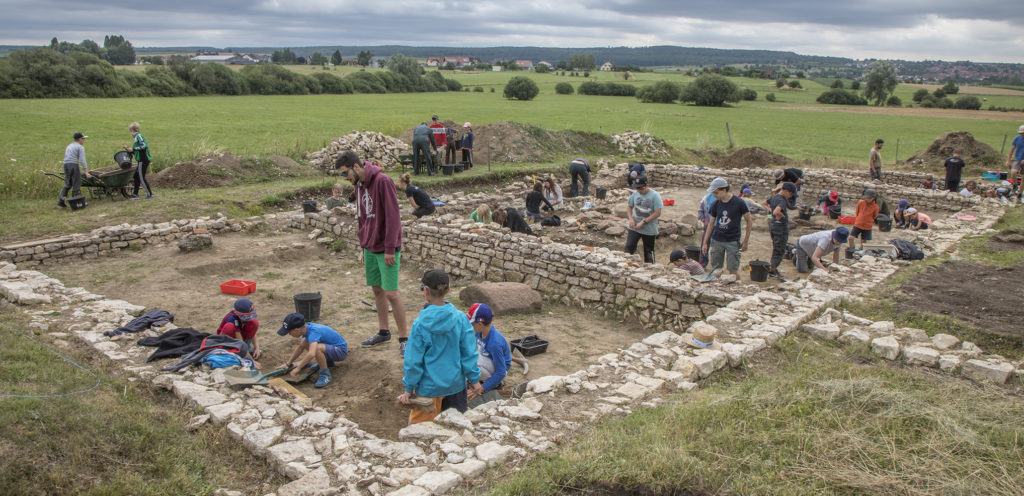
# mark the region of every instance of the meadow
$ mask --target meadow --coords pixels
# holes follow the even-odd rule
[[[93,167],[112,165],[112,155],[131,139],[126,125],[138,120],[153,149],[155,170],[221,149],[243,155],[285,155],[300,159],[306,152],[323,148],[330,139],[356,130],[373,130],[396,136],[434,113],[460,122],[469,121],[479,125],[508,120],[524,122],[555,130],[572,129],[610,134],[632,129],[652,133],[676,147],[690,149],[727,148],[730,143],[725,127],[728,122],[734,148],[758,146],[798,159],[862,162],[875,138],[882,137],[890,144],[884,159],[890,163],[927,147],[937,136],[950,131],[968,130],[978,139],[999,149],[1004,138],[1013,134],[1024,113],[890,108],[856,108],[857,113],[842,112],[843,108],[816,104],[813,99],[827,88],[811,80],[802,80],[803,90],[775,89],[773,81],[735,78],[738,84],[758,91],[758,99],[720,108],[673,104],[642,104],[636,98],[554,94],[554,85],[565,80],[576,86],[585,78],[521,72],[455,72],[451,74],[470,89],[479,86],[496,91],[369,95],[235,96],[164,98],[8,100],[0,107],[0,163],[0,198],[49,198],[60,184],[40,174],[40,170],[56,171],[71,134],[79,129],[90,136],[85,146]],[[526,75],[536,80],[542,92],[535,100],[523,102],[503,99],[500,88],[512,75]],[[686,82],[690,79],[674,73],[635,73],[631,84],[649,84],[661,78]],[[1019,96],[986,96],[1002,105],[1024,109],[1024,93]],[[621,80],[622,74],[592,71],[590,80]],[[907,102],[916,88],[899,86],[896,93]],[[776,103],[762,100],[768,91],[777,94]],[[566,157],[550,157],[553,162]]]

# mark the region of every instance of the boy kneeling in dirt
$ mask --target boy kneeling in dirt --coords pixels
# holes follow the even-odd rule
[[[315,370],[320,371],[315,387],[320,388],[327,386],[332,380],[329,368],[348,357],[347,344],[338,332],[327,326],[315,323],[307,323],[304,316],[299,313],[291,313],[286,316],[282,326],[278,331],[279,336],[290,335],[295,338],[302,338],[301,342],[297,344],[287,363],[280,368],[291,368],[290,376],[298,377],[300,371],[308,365]]]
[[[493,311],[489,306],[483,303],[476,303],[470,307],[466,314],[474,330],[479,357],[477,364],[480,369],[483,393],[478,393],[476,389],[471,389],[467,394],[470,408],[474,408],[487,402],[503,399],[497,390],[509,372],[513,361],[524,367],[524,376],[528,370],[528,364],[525,358],[512,357],[510,345],[504,336],[492,325],[493,317]]]
[[[449,290],[449,278],[445,271],[438,269],[430,269],[423,274],[421,287],[427,303],[412,325],[404,356],[404,372],[403,383],[406,391],[397,400],[404,405],[412,405],[413,393],[433,400],[433,411],[429,413],[414,409],[410,411],[409,424],[432,421],[443,409],[455,408],[462,412],[468,410],[467,381],[472,384],[471,388],[477,394],[484,393],[483,387],[479,384],[480,370],[477,365],[478,353],[473,328],[465,314],[443,299]]]

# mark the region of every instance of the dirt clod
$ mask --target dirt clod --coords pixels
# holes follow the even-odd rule
[[[259,182],[285,177],[295,177],[309,169],[289,158],[281,156],[274,156],[266,158],[243,158],[228,152],[211,154],[186,162],[182,162],[150,175],[147,179],[154,188],[187,189],[216,187],[238,182]]]

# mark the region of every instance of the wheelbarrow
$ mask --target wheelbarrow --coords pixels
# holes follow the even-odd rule
[[[119,193],[123,198],[128,198],[127,187],[131,182],[137,166],[131,166],[126,169],[116,166],[90,171],[90,177],[82,176],[82,187],[89,191],[91,198],[96,198],[105,196],[113,200],[115,193]],[[66,178],[64,174],[42,171],[45,175],[52,176],[66,183]]]

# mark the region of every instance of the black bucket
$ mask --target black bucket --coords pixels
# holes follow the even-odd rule
[[[689,245],[684,248],[687,258],[694,260],[699,260],[700,258],[701,250],[699,246],[693,245]]]
[[[876,222],[881,232],[890,232],[892,229],[892,220],[889,216],[882,214],[884,215],[880,215],[876,218]]]
[[[828,208],[828,213],[830,218],[834,220],[838,219],[841,215],[841,206],[837,205],[833,205]]]
[[[320,292],[314,293],[300,293],[293,296],[296,312],[302,314],[305,318],[307,322],[314,322],[318,320],[320,315],[321,303],[322,296]]]
[[[756,260],[749,263],[750,269],[750,280],[756,282],[762,282],[766,281],[769,272],[770,262]]]
[[[70,207],[71,210],[75,211],[80,210],[86,207],[85,197],[80,195],[80,196],[71,197],[67,199],[67,203]]]
[[[454,174],[455,170],[455,165],[451,164],[442,164],[441,168],[443,175],[448,176],[450,176]]]
[[[120,151],[114,154],[114,159],[117,164],[123,169],[127,169],[131,167],[132,161],[132,154],[127,151]]]
[[[317,202],[313,200],[306,200],[301,203],[302,207],[304,213],[312,213],[318,210]]]
[[[845,258],[848,259],[853,259],[856,252],[856,249],[853,247],[847,247],[845,250]]]
[[[810,220],[812,214],[814,210],[812,207],[802,207],[798,214],[798,218],[802,220]]]
[[[607,198],[607,188],[597,188],[596,191],[596,199],[602,200]]]

